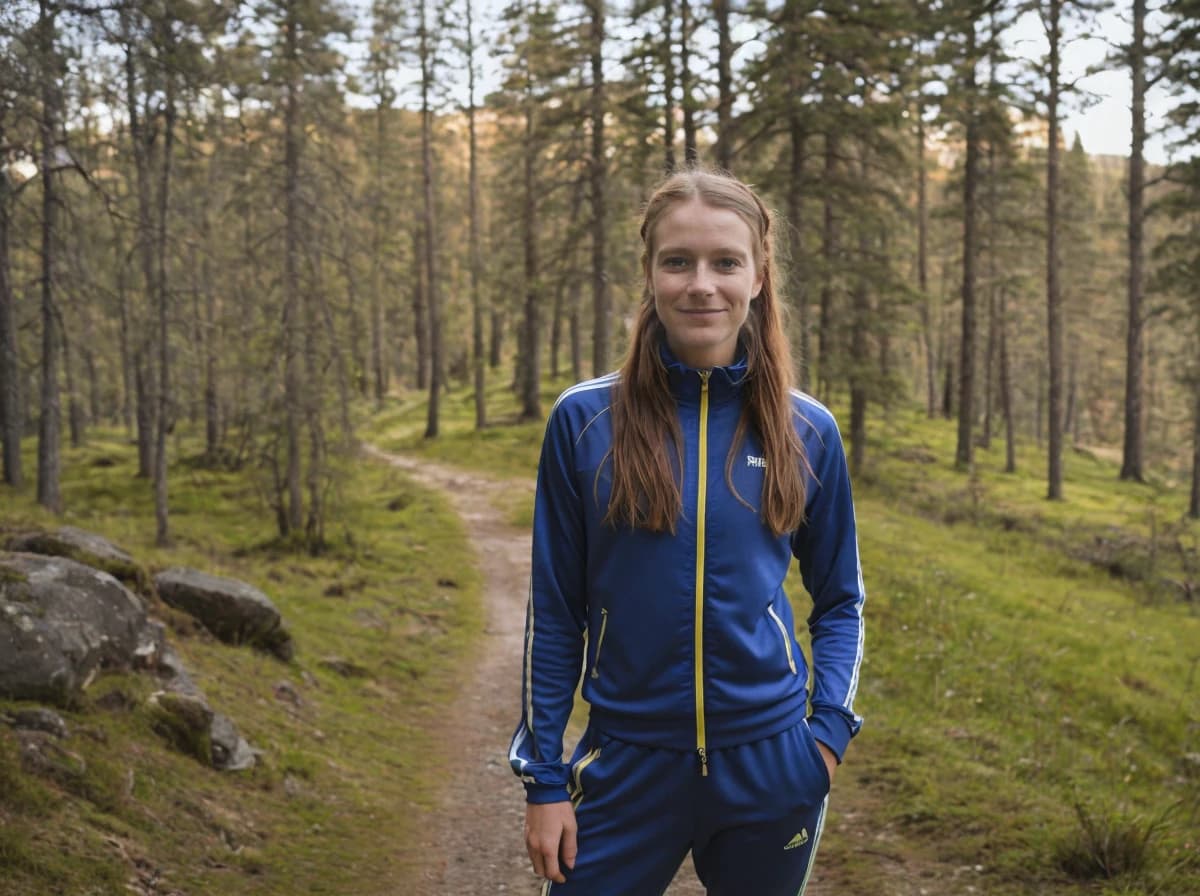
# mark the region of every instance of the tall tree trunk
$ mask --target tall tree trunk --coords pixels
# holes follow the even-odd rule
[[[533,78],[528,57],[524,61],[526,78],[524,103],[523,188],[522,234],[524,247],[524,287],[525,291],[523,333],[520,362],[522,374],[520,380],[521,417],[527,421],[541,418],[539,394],[540,372],[539,266],[537,248],[537,204],[535,124],[535,98],[533,94]]]
[[[572,277],[569,285],[568,304],[569,308],[568,313],[571,366],[571,376],[572,382],[578,382],[583,379],[582,368],[583,361],[582,338],[580,319],[580,310],[582,295],[582,282],[580,276]]]
[[[412,286],[413,325],[416,348],[414,383],[418,390],[427,389],[429,384],[429,330],[426,319],[427,301],[427,274],[425,260],[423,228],[414,223],[411,227],[412,251],[414,260]]]
[[[1061,0],[1049,0],[1047,27],[1049,46],[1049,74],[1047,110],[1048,128],[1046,206],[1047,259],[1046,266],[1049,382],[1048,403],[1048,477],[1047,499],[1056,500],[1063,498],[1063,399],[1064,343],[1062,298],[1059,280],[1058,223],[1059,157],[1059,113],[1058,108],[1060,85],[1060,26]]]
[[[386,123],[389,111],[382,99],[375,110],[376,140],[374,164],[374,193],[372,201],[372,247],[369,310],[370,326],[368,368],[369,390],[377,408],[381,407],[387,391],[387,366],[385,354],[384,277],[384,252],[388,229],[388,212],[390,207],[384,194],[385,156],[388,139]]]
[[[427,295],[430,329],[430,381],[427,422],[424,438],[436,438],[439,433],[440,398],[443,385],[443,344],[437,263],[437,237],[432,144],[433,113],[430,103],[430,92],[434,75],[433,55],[427,24],[427,0],[421,0],[420,13],[420,59],[421,63],[423,219],[425,236],[425,264],[427,275]]]
[[[1002,289],[998,297],[999,351],[999,364],[1000,398],[1005,427],[1005,473],[1016,473],[1015,424],[1013,402],[1013,392],[1010,360],[1008,350],[1006,292]]]
[[[966,153],[963,192],[963,266],[959,377],[958,420],[955,464],[958,469],[967,470],[973,462],[976,314],[977,193],[980,146],[980,128],[978,117],[976,39],[973,20],[968,25],[967,71],[965,89],[967,101],[966,116]]]
[[[170,388],[169,295],[166,266],[169,202],[176,111],[173,73],[166,71],[163,113],[163,146],[158,194],[158,208],[156,234],[156,256],[158,376],[158,388],[155,435],[154,475],[153,479],[157,545],[165,546],[169,540],[167,432],[170,426]],[[173,24],[167,22],[162,25],[168,57],[173,56]]]
[[[662,56],[664,87],[664,115],[663,119],[664,157],[664,171],[668,176],[676,169],[675,142],[675,108],[676,74],[672,44],[674,31],[674,0],[663,0],[663,16],[664,38],[662,44]]]
[[[818,327],[817,380],[819,393],[824,401],[830,398],[834,350],[833,306],[835,293],[833,279],[839,253],[839,237],[833,183],[837,175],[837,143],[835,135],[827,131],[824,138],[824,187],[822,235],[822,250],[824,265],[820,302]]]
[[[60,308],[55,309],[55,325],[60,339],[66,390],[68,435],[71,448],[79,448],[83,442],[83,423],[80,403],[76,385],[76,361],[71,350],[71,344],[67,327]]]
[[[933,419],[938,413],[937,354],[935,346],[932,298],[928,288],[928,210],[925,124],[923,119],[924,99],[922,94],[916,114],[918,215],[917,271],[920,313],[925,361],[926,410],[928,418]]]
[[[593,376],[599,376],[607,372],[610,362],[611,316],[607,258],[607,161],[604,125],[605,113],[605,87],[603,69],[603,52],[605,37],[605,0],[588,0],[591,11],[590,46],[591,54],[591,156],[589,166],[590,196],[592,211],[592,287],[594,318],[593,325]]]
[[[995,404],[995,387],[994,378],[998,348],[998,323],[999,311],[997,297],[998,284],[997,255],[998,238],[997,231],[997,191],[994,141],[989,141],[987,156],[987,279],[987,305],[988,327],[985,351],[984,376],[984,417],[980,443],[982,448],[990,450],[993,427],[993,415]]]
[[[9,246],[10,242],[10,215],[9,182],[6,176],[0,175],[0,438],[3,454],[3,482],[16,488],[24,484],[20,448],[22,425],[20,370],[16,334],[15,296],[12,287]],[[5,143],[5,135],[0,129],[0,146]]]
[[[690,167],[698,162],[697,131],[695,116],[695,99],[693,93],[693,80],[691,71],[690,48],[694,26],[692,22],[691,7],[691,0],[680,0],[681,33],[680,38],[680,71],[681,105],[683,116],[684,146],[684,165]]]
[[[475,71],[475,41],[473,27],[473,0],[465,0],[468,77],[469,186],[469,242],[472,321],[472,356],[475,420],[475,429],[482,429],[487,425],[486,402],[486,376],[484,303],[482,294],[483,258],[480,235],[477,131],[476,126]]]
[[[718,40],[717,69],[717,139],[715,148],[716,164],[720,169],[730,170],[732,163],[732,113],[733,99],[731,65],[732,50],[732,39],[730,29],[730,0],[713,0],[712,4],[717,27]]]
[[[798,333],[798,379],[801,390],[807,391],[811,390],[810,373],[810,360],[811,314],[808,301],[807,280],[804,267],[803,218],[804,153],[807,136],[798,110],[792,109],[789,113],[789,175],[787,188],[788,244],[790,258],[788,291],[797,313]]]
[[[1129,55],[1132,80],[1132,133],[1128,183],[1128,265],[1126,353],[1123,451],[1120,475],[1121,480],[1144,481],[1143,462],[1143,345],[1144,206],[1145,172],[1144,147],[1146,135],[1145,104],[1147,85],[1145,66],[1145,34],[1146,0],[1133,0],[1133,32]]]
[[[284,366],[285,460],[284,486],[286,497],[286,519],[289,533],[302,531],[304,516],[301,467],[301,435],[304,400],[299,357],[303,340],[299,275],[300,227],[300,155],[302,138],[299,106],[300,72],[296,15],[293,1],[287,5],[285,25],[285,59],[288,66],[288,78],[284,100],[285,236],[283,298],[284,302]]]
[[[1191,486],[1188,514],[1192,519],[1200,519],[1200,375],[1197,375],[1193,383],[1193,456]]]
[[[49,0],[39,0],[39,18],[38,27],[43,61],[48,70],[42,76],[39,124],[41,148],[42,209],[41,234],[41,322],[42,326],[41,393],[38,450],[37,502],[57,514],[62,511],[60,479],[61,418],[58,379],[59,358],[54,297],[57,250],[56,222],[58,201],[56,193],[55,151],[59,103],[56,83],[59,64],[57,60],[55,14]]]
[[[850,346],[850,467],[853,474],[859,474],[864,468],[866,451],[866,426],[869,343],[868,335],[871,316],[870,292],[866,273],[870,266],[870,239],[864,220],[859,222],[858,244],[860,272],[853,292],[852,327]],[[861,162],[861,173],[864,184],[868,175],[864,147]]]

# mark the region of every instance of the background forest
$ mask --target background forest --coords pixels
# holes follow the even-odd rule
[[[1196,652],[1200,500],[1200,0],[898,0],[892,3],[690,0],[515,4],[446,0],[9,0],[0,4],[0,532],[67,521],[102,528],[158,566],[188,560],[272,583],[301,648],[288,673],[301,708],[251,689],[273,661],[235,657],[180,630],[184,656],[266,753],[256,777],[243,784],[196,782],[188,760],[141,752],[141,709],[98,725],[139,764],[126,793],[99,746],[84,749],[91,771],[43,790],[14,783],[18,758],[0,728],[0,892],[118,892],[136,843],[192,893],[403,892],[423,857],[379,840],[383,828],[414,842],[436,793],[418,773],[442,707],[457,693],[482,624],[478,582],[462,561],[464,536],[445,504],[412,482],[361,460],[363,443],[519,480],[533,477],[544,413],[564,385],[616,368],[642,287],[636,230],[641,204],[664,173],[692,164],[723,167],[755,185],[774,206],[799,385],[838,411],[856,482],[873,628],[868,710],[887,706],[846,771],[842,824],[870,817],[896,836],[864,860],[844,835],[829,850],[838,894],[954,892],[1023,893],[1198,894]],[[1093,155],[1062,122],[1091,99],[1064,70],[1063,53],[1086,36],[1110,41],[1104,65],[1132,83],[1129,156]],[[307,663],[304,647],[355,656],[356,680]],[[1014,56],[1013,34],[1034,23],[1046,50]],[[880,876],[890,849],[910,863],[905,884]],[[389,750],[340,734],[383,725]],[[1129,37],[1106,36],[1100,24],[1115,13],[1130,24]],[[527,529],[523,492],[502,509]],[[144,697],[131,675],[104,686]],[[1147,140],[1165,148],[1164,164],[1146,162]],[[1146,114],[1149,95],[1166,104],[1162,121]],[[346,861],[326,869],[330,840]]]
[[[1063,45],[1087,33],[1101,4],[972,2],[869,4],[525,4],[479,10],[469,4],[289,2],[43,2],[6,3],[1,21],[0,140],[6,160],[0,206],[0,326],[5,482],[23,482],[18,439],[37,430],[37,499],[59,509],[60,441],[82,442],[89,426],[120,424],[137,437],[142,475],[154,482],[160,539],[169,536],[169,435],[180,421],[203,431],[206,463],[254,466],[281,533],[320,547],[337,461],[353,446],[357,410],[412,389],[429,391],[428,437],[439,434],[439,395],[453,382],[474,384],[479,426],[488,421],[484,384],[511,378],[525,418],[537,418],[542,377],[595,375],[616,366],[640,289],[633,223],[647,190],[666,170],[698,162],[727,168],[760,186],[779,210],[801,384],[825,401],[847,396],[854,465],[862,469],[871,410],[913,400],[959,421],[955,464],[969,468],[975,444],[1023,439],[1045,444],[1048,495],[1063,497],[1061,455],[1068,444],[1122,453],[1122,478],[1195,475],[1200,415],[1197,201],[1199,194],[1196,9],[1186,2],[1132,5],[1133,42],[1111,48],[1110,66],[1129,70],[1134,86],[1132,159],[1096,158],[1062,139],[1063,108],[1086,101],[1060,75]],[[1147,85],[1170,89],[1173,166],[1148,169],[1143,159]],[[1049,52],[1033,62],[1008,58],[1002,38],[1017,16],[1033,11],[1044,26]]]

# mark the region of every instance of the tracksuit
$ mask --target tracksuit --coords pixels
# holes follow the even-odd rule
[[[745,362],[703,371],[686,367],[662,349],[682,433],[682,509],[674,535],[604,523],[611,483],[611,393],[616,374],[581,383],[560,395],[549,417],[538,472],[520,721],[508,757],[533,804],[572,799],[579,827],[576,868],[546,890],[560,896],[649,896],[663,892],[689,849],[710,896],[794,896],[804,890],[821,830],[830,781],[816,741],[841,756],[862,723],[853,708],[863,651],[863,586],[845,454],[835,420],[824,406],[799,392],[793,393],[794,421],[806,451],[805,521],[793,532],[776,537],[758,516],[766,465],[757,435],[748,427],[731,464],[728,455],[742,409]],[[809,618],[814,672],[812,681],[794,634],[793,610],[782,585],[794,556],[814,604]],[[590,722],[570,762],[563,762],[563,735],[581,673]]]

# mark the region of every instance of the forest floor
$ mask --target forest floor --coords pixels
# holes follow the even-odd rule
[[[476,896],[538,893],[540,884],[530,869],[522,841],[524,799],[504,758],[518,703],[530,546],[529,530],[515,526],[504,510],[516,495],[532,496],[532,481],[507,481],[409,456],[386,453],[373,447],[368,454],[401,469],[425,487],[441,491],[462,519],[482,573],[486,627],[471,668],[464,670],[463,692],[445,714],[436,737],[452,771],[429,817],[416,827],[422,832],[414,864],[418,876],[404,892],[419,896],[448,893]],[[857,844],[855,850],[838,849],[833,857],[819,857],[808,891],[809,896],[847,896],[852,893],[883,893],[899,896],[979,892],[971,882],[972,868],[958,868],[921,857],[903,845],[897,832],[871,823],[880,796],[869,791],[853,774],[853,750],[834,787],[833,807],[822,845],[835,841]],[[667,891],[668,896],[704,896],[689,859]],[[853,867],[845,867],[845,857],[853,855]]]

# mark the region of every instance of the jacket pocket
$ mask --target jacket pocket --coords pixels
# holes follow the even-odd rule
[[[601,608],[601,620],[600,631],[597,639],[597,643],[590,676],[593,680],[599,678],[599,663],[607,626],[608,618],[608,613],[607,609]]]
[[[780,616],[776,612],[773,606],[768,605],[767,611],[777,628],[782,639],[787,660],[790,669],[793,675],[797,674],[797,669],[792,646],[792,638]]]

